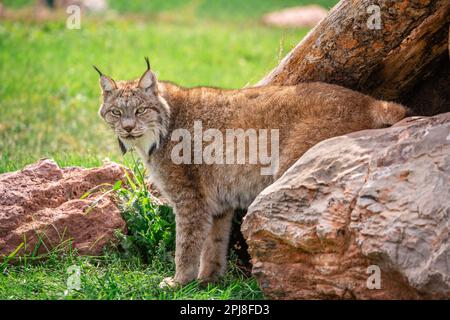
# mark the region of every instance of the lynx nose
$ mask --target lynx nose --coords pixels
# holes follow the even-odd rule
[[[122,126],[123,130],[124,130],[129,133],[135,128],[135,124],[136,124],[134,120],[130,119],[125,119],[123,120],[122,121]]]

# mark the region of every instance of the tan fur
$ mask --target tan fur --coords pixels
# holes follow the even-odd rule
[[[105,93],[100,113],[116,132],[126,148],[134,147],[145,162],[150,174],[150,179],[172,203],[176,214],[176,273],[173,283],[184,284],[198,278],[202,281],[213,281],[225,271],[228,241],[233,213],[236,208],[246,209],[260,192],[286,171],[310,147],[325,139],[359,130],[383,127],[394,123],[405,117],[406,109],[402,106],[391,102],[379,101],[357,92],[339,86],[322,83],[309,83],[282,87],[272,86],[232,90],[203,87],[186,89],[167,82],[158,82],[152,73],[142,76],[153,77],[153,88],[139,88],[141,81],[118,82],[115,89]],[[215,128],[223,132],[229,128],[279,129],[279,141],[280,157],[279,168],[273,177],[260,174],[261,164],[234,164],[228,165],[184,164],[176,165],[171,160],[171,152],[177,141],[171,141],[170,133],[181,127],[193,131],[193,122],[201,119],[204,129]],[[138,139],[125,138],[122,125],[135,121]],[[133,112],[142,105],[152,108],[143,119]],[[112,108],[121,108],[122,118],[112,118],[108,114]],[[106,89],[112,84],[106,82]],[[148,156],[151,147],[154,151]]]

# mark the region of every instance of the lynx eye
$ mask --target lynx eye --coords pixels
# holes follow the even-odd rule
[[[141,107],[136,110],[136,114],[139,115],[143,114],[148,111],[146,110],[149,108]]]
[[[117,109],[112,109],[111,111],[112,115],[116,116],[120,116],[121,114],[121,112]]]

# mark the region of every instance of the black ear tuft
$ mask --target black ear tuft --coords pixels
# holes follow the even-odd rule
[[[150,70],[150,62],[148,57],[145,57],[145,59],[147,66],[147,70]]]
[[[93,67],[98,73],[99,73],[100,77],[104,75],[103,74],[94,64]]]
[[[120,139],[119,137],[118,139],[118,143],[122,153],[122,155],[125,155],[127,151],[127,150],[125,146],[121,140]]]

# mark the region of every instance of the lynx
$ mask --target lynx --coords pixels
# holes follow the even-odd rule
[[[117,135],[120,148],[124,153],[132,147],[139,154],[149,171],[149,179],[172,204],[176,218],[175,276],[164,280],[162,284],[172,286],[187,283],[196,279],[205,283],[214,281],[223,274],[226,268],[226,256],[233,214],[236,208],[246,209],[260,192],[278,178],[311,147],[322,140],[360,130],[379,128],[391,125],[405,117],[406,108],[396,103],[381,101],[340,86],[317,82],[300,84],[293,86],[266,86],[232,90],[209,87],[185,88],[170,82],[158,81],[146,57],[147,69],[140,78],[132,81],[115,81],[98,70],[103,97],[99,114]],[[226,131],[232,129],[257,132],[262,129],[277,130],[278,159],[273,174],[262,174],[263,164],[259,162],[207,163],[200,161],[188,163],[173,160],[174,148],[179,148],[180,136],[171,135],[180,129],[194,137],[198,136],[193,128],[198,121],[202,124],[203,130],[214,129],[226,137]],[[255,150],[249,140],[242,149],[248,159]],[[192,148],[184,149],[182,157],[195,158],[196,145]],[[227,156],[239,151],[223,147]],[[267,150],[272,154],[276,151],[272,145]]]

